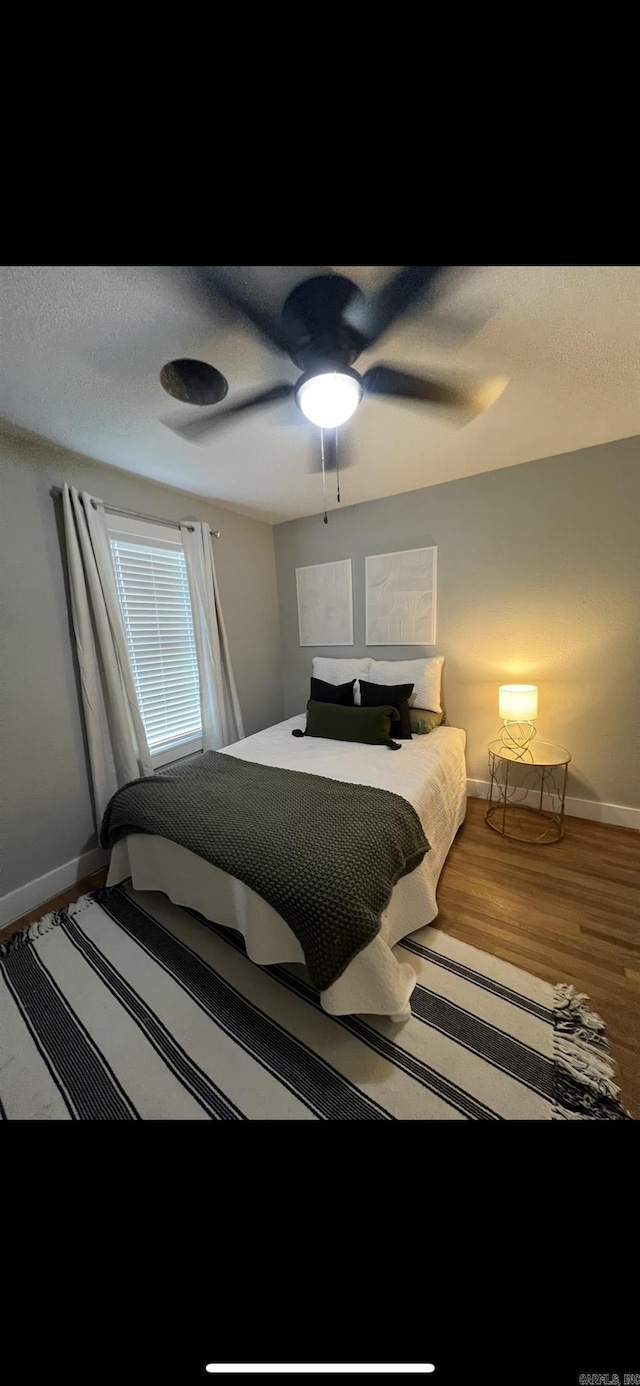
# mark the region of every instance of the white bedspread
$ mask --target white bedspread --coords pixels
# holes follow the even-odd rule
[[[225,748],[225,753],[242,759],[390,790],[406,798],[417,812],[431,847],[420,867],[398,883],[382,919],[380,934],[351,962],[337,982],[321,994],[322,1007],[331,1014],[373,1013],[399,1016],[406,1011],[417,977],[411,967],[396,960],[392,948],[402,937],[433,921],[437,914],[436,885],[451,843],[466,811],[465,732],[448,726],[402,743],[401,751],[317,738],[293,738],[290,731],[306,724],[303,713]],[[245,884],[177,844],[153,835],[133,833],[114,845],[107,884],[114,884],[130,875],[135,888],[163,890],[175,904],[193,908],[216,923],[241,930],[250,959],[261,964],[304,961],[301,947],[287,924],[270,905]]]

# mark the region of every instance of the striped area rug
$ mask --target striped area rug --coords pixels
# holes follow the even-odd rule
[[[327,1017],[300,966],[261,968],[248,961],[241,936],[172,905],[164,895],[119,886],[98,891],[15,936],[4,948],[0,971],[0,1105],[4,1119],[221,1119],[474,1120],[625,1119],[599,1020],[569,986],[554,987],[429,927],[405,940],[398,950],[418,973],[410,1020],[399,1027],[383,1017]]]

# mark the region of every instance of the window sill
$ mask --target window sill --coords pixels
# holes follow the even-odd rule
[[[174,761],[182,759],[187,757],[202,750],[202,736],[178,743],[172,747],[151,755],[152,763],[154,771]]]

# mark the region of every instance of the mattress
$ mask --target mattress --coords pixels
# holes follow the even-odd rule
[[[412,967],[394,957],[393,947],[402,937],[432,922],[437,914],[436,887],[447,853],[466,812],[465,732],[454,727],[438,727],[428,734],[403,743],[399,753],[383,747],[315,738],[293,738],[291,732],[306,725],[303,713],[225,748],[225,755],[389,790],[404,797],[415,808],[431,847],[419,868],[399,881],[382,916],[380,933],[349,965],[339,979],[321,995],[321,1005],[330,1014],[374,1013],[406,1020],[416,976]],[[303,963],[302,949],[289,927],[270,905],[245,884],[177,844],[157,836],[131,832],[113,847],[107,884],[111,885],[131,876],[135,889],[163,891],[175,904],[198,911],[204,918],[242,932],[249,957],[258,964]]]

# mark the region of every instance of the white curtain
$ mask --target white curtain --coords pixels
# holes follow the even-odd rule
[[[217,750],[242,738],[244,734],[240,708],[230,660],[227,637],[221,607],[212,549],[211,532],[208,525],[193,520],[180,524],[191,600],[195,641],[199,673],[203,736],[203,750]]]
[[[152,775],[153,766],[133,684],[111,557],[103,502],[65,484],[62,489],[63,511],[71,597],[72,616],[79,665],[97,825],[99,829],[106,806],[118,787],[142,775]]]

